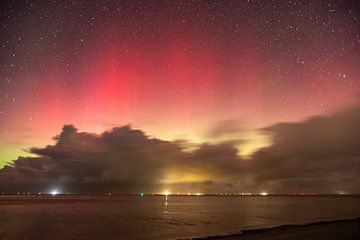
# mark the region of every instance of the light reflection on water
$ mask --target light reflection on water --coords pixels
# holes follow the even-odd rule
[[[7,201],[0,198],[0,236],[5,234],[15,240],[17,236],[29,236],[34,233],[33,239],[38,239],[42,236],[48,236],[48,239],[69,239],[74,236],[78,239],[174,239],[189,237],[222,234],[239,231],[243,229],[256,228],[295,223],[303,223],[324,220],[355,217],[360,217],[360,197],[276,197],[272,196],[260,197],[226,197],[204,196],[104,196],[58,196],[47,198],[43,196],[31,197],[21,197]]]
[[[168,213],[168,195],[165,195],[164,209],[164,213]]]

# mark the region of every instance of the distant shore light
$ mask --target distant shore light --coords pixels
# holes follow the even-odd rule
[[[57,190],[53,190],[49,193],[54,196],[58,194],[59,192]]]

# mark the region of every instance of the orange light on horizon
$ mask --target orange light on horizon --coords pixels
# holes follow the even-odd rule
[[[166,190],[163,192],[163,195],[167,196],[171,194],[170,191]]]

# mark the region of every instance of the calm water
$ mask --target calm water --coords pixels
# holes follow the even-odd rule
[[[115,196],[110,197],[100,196],[95,197],[83,196],[46,196],[12,197],[0,196],[0,239],[40,239],[44,238],[55,239],[174,239],[237,232],[243,229],[259,228],[294,223],[304,223],[323,220],[360,217],[360,197],[286,197],[282,196],[244,197],[225,197],[203,196],[184,197],[176,196],[147,196],[143,197],[135,196]]]

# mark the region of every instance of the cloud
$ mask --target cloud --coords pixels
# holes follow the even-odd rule
[[[232,136],[236,135],[237,137],[245,131],[242,124],[241,123],[238,119],[226,119],[228,120],[224,120],[216,122],[216,124],[206,131],[205,136],[205,137],[212,138],[220,138],[225,137]]]
[[[360,194],[360,105],[342,110],[328,116],[317,116],[301,122],[275,124],[261,130],[272,137],[272,145],[260,149],[252,155],[251,159],[244,160],[239,156],[236,146],[238,142],[221,142],[216,144],[202,143],[193,152],[183,151],[182,141],[166,141],[148,136],[142,131],[126,126],[118,127],[100,134],[80,132],[72,125],[66,125],[55,139],[55,144],[40,148],[31,148],[30,152],[38,157],[21,157],[0,171],[0,192],[27,192],[48,191],[53,187],[58,187],[67,192],[107,192],[132,193],[141,191],[158,192],[166,188],[173,191],[192,192],[256,192],[265,191],[279,193],[310,192],[333,193],[339,191]]]
[[[349,192],[360,192],[360,105],[356,107],[345,109],[328,116],[320,116],[314,117],[299,123],[281,123],[263,129],[263,131],[272,136],[273,142],[271,146],[262,149],[255,153],[252,160],[255,171],[255,179],[258,184],[262,183],[277,189],[287,189],[287,191],[306,191],[310,189],[322,192],[332,192],[337,190],[345,190]]]
[[[39,157],[20,158],[14,162],[12,166],[8,166],[0,171],[0,191],[8,192],[21,191],[41,191],[52,186],[60,186],[70,192],[118,192],[123,193],[141,191],[158,191],[161,186],[168,184],[193,184],[202,185],[205,189],[210,179],[215,183],[220,184],[222,179],[228,179],[230,175],[234,177],[242,171],[242,161],[237,155],[237,149],[230,143],[223,143],[215,145],[205,144],[199,146],[196,151],[189,153],[182,150],[181,142],[164,141],[146,136],[143,131],[133,129],[129,126],[118,127],[98,135],[79,131],[72,125],[65,125],[60,135],[55,138],[56,144],[47,146],[43,148],[33,148],[29,151]]]

